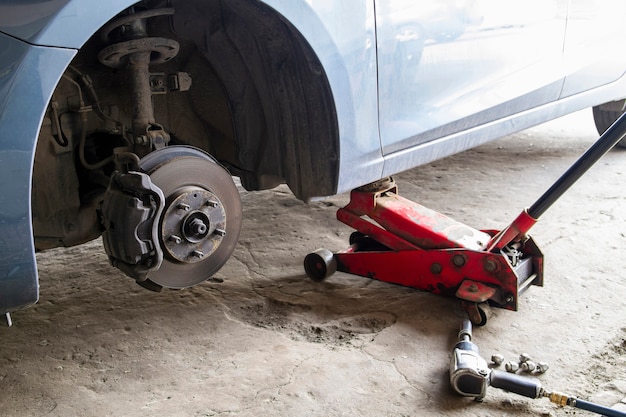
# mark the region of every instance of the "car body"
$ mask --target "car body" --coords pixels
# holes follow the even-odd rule
[[[228,259],[238,238],[241,210],[230,175],[238,177],[245,188],[260,191],[286,182],[296,197],[306,201],[343,192],[587,107],[605,108],[613,114],[621,111],[626,93],[626,56],[616,52],[625,34],[626,3],[620,0],[432,0],[420,2],[405,0],[150,0],[134,4],[135,0],[0,0],[0,171],[1,175],[0,312],[14,311],[38,301],[38,282],[35,251],[80,244],[101,237],[112,264],[148,288],[184,288],[206,280]]]

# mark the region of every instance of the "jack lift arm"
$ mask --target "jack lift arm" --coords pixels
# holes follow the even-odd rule
[[[501,231],[477,230],[400,196],[393,180],[388,178],[351,191],[349,204],[337,211],[337,219],[355,229],[350,238],[350,248],[334,254],[327,249],[319,249],[307,255],[304,261],[305,271],[312,280],[321,281],[338,271],[371,278],[460,299],[472,323],[483,326],[487,319],[485,304],[516,311],[518,307],[518,297],[531,285],[543,286],[543,255],[533,240],[526,234],[545,211],[607,152],[626,135],[626,116],[621,116],[531,207],[522,211],[510,225]]]

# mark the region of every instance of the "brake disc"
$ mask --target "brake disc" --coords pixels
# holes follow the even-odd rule
[[[178,146],[161,149],[146,156],[140,163],[141,169],[149,175],[152,182],[162,190],[165,200],[165,206],[158,221],[158,244],[163,252],[163,260],[158,270],[152,271],[147,275],[149,280],[163,287],[179,289],[192,286],[204,281],[213,275],[224,265],[231,255],[237,243],[241,227],[242,215],[239,193],[228,171],[220,165],[208,155],[198,149]]]

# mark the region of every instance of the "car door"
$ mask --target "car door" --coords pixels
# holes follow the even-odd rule
[[[433,0],[417,2],[413,0],[375,0],[376,14],[379,81],[379,110],[380,132],[383,151],[386,155],[489,122],[513,113],[558,99],[563,83],[563,46],[566,28],[567,0]]]
[[[623,22],[626,18],[626,2],[622,0],[571,0],[564,52],[567,76],[561,97],[565,97],[603,85],[607,84],[620,78],[624,73],[624,61],[621,42],[626,38],[626,26]]]

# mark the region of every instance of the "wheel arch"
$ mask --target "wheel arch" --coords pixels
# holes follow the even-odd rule
[[[167,4],[177,10],[172,19],[172,30],[180,37],[192,41],[219,78],[226,92],[232,117],[236,155],[218,156],[240,178],[245,188],[255,190],[272,188],[281,183],[287,183],[296,197],[303,200],[336,194],[339,180],[340,151],[339,124],[335,99],[326,71],[320,59],[304,35],[284,16],[265,2],[250,0],[216,0],[212,1],[190,0],[150,0],[142,3],[150,7],[162,7]],[[30,21],[24,23],[30,30],[16,28],[15,32],[30,43],[80,49],[107,23],[129,7],[139,3],[134,0],[117,0],[93,3],[89,0],[57,0],[58,9],[48,15],[34,27]],[[323,30],[315,11],[302,2],[301,10],[311,18],[311,25]]]
[[[229,161],[232,169],[240,177],[245,188],[252,190],[271,188],[285,181],[297,197],[303,200],[318,196],[332,195],[336,192],[339,172],[339,131],[335,104],[329,81],[320,60],[303,35],[283,16],[267,5],[257,1],[239,0],[204,2],[196,0],[172,0],[172,5],[176,10],[172,26],[176,35],[192,40],[220,79],[228,98],[236,144],[237,161]]]

